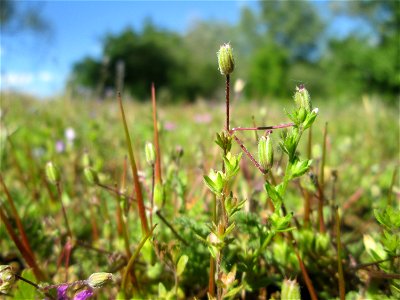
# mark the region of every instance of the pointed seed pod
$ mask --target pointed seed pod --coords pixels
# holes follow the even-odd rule
[[[114,277],[112,273],[100,272],[96,273],[94,273],[90,275],[90,277],[86,280],[88,286],[95,289],[95,288],[99,288],[110,282],[114,280]]]
[[[99,180],[98,175],[96,171],[89,167],[85,167],[84,170],[84,175],[89,184],[98,184],[99,182]]]
[[[301,300],[300,292],[300,288],[299,285],[296,280],[294,280],[284,279],[282,283],[281,290],[281,299],[286,299]]]
[[[298,108],[302,108],[309,112],[311,111],[311,101],[310,96],[307,90],[304,86],[305,85],[301,85],[296,87],[296,91],[294,96],[294,100]]]
[[[225,43],[227,44],[222,45],[217,53],[219,68],[220,71],[222,75],[228,75],[234,71],[234,66],[235,62],[234,61],[232,48],[229,43]]]
[[[151,142],[147,142],[145,146],[145,154],[147,163],[151,166],[153,166],[155,163],[155,159],[156,155],[155,153],[155,149],[152,143]]]
[[[272,141],[270,137],[271,136],[264,137],[266,136],[262,136],[259,140],[258,147],[258,159],[260,164],[264,169],[267,173],[271,168],[273,163],[273,148]]]
[[[50,183],[55,184],[59,183],[60,179],[60,175],[59,171],[55,165],[51,162],[47,162],[45,169],[46,178]]]

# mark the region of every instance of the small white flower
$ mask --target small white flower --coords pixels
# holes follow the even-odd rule
[[[314,108],[312,111],[313,113],[318,114],[319,110],[318,108]]]
[[[241,93],[244,88],[246,83],[245,82],[245,81],[239,78],[239,79],[236,80],[234,86],[234,92],[237,93]]]
[[[72,142],[73,142],[76,137],[76,134],[74,129],[70,127],[68,127],[65,131],[65,136],[67,140],[67,141]]]

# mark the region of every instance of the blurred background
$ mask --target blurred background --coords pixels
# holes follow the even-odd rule
[[[366,95],[387,103],[397,104],[400,84],[399,65],[400,1],[221,1],[217,2],[183,1],[134,1],[130,2],[74,1],[21,1],[1,0],[1,92],[17,92],[47,99],[66,94],[73,99],[105,99],[114,95],[116,90],[122,90],[125,96],[142,101],[149,100],[149,85],[154,81],[158,89],[159,100],[166,103],[191,102],[201,99],[212,99],[222,92],[221,76],[217,69],[216,52],[221,44],[228,42],[232,44],[236,59],[236,68],[233,80],[241,78],[245,84],[243,92],[246,99],[280,98],[290,96],[296,84],[305,83],[314,96],[325,100],[346,101],[359,99]]]

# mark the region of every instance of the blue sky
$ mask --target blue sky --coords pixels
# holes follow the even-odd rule
[[[49,21],[52,27],[52,33],[48,36],[36,38],[29,34],[21,32],[13,36],[2,35],[0,52],[1,64],[1,89],[5,90],[10,89],[21,91],[44,97],[61,92],[70,71],[73,63],[88,55],[97,57],[101,57],[101,38],[106,32],[117,33],[130,25],[136,30],[140,30],[145,19],[150,17],[155,25],[182,33],[197,20],[216,20],[225,21],[233,24],[239,20],[241,7],[245,5],[258,9],[258,3],[254,1],[47,1],[40,2],[43,17]]]
[[[101,57],[101,38],[106,33],[118,33],[128,26],[132,27],[136,30],[141,30],[144,21],[149,17],[156,26],[183,33],[198,20],[216,20],[234,24],[239,20],[242,7],[246,6],[258,11],[259,5],[258,1],[113,1],[21,1],[17,0],[19,5],[29,5],[33,3],[41,8],[42,15],[51,25],[51,34],[43,36],[34,36],[26,32],[20,32],[12,36],[8,34],[1,34],[0,47],[0,64],[1,74],[0,89],[5,90],[16,90],[43,97],[47,97],[62,92],[67,78],[71,71],[73,64],[86,56]],[[343,36],[351,32],[365,27],[356,20],[338,16],[329,24],[328,33],[337,36]],[[323,16],[329,13],[326,6],[329,2],[322,0],[314,2]]]

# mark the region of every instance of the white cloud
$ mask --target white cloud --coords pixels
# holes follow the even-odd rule
[[[38,80],[44,82],[50,82],[54,80],[54,77],[52,73],[47,71],[41,71],[38,75]]]
[[[12,86],[12,87],[28,85],[32,84],[34,80],[34,76],[32,73],[16,72],[11,72],[3,74],[1,76],[2,87],[6,86],[7,87]]]
[[[1,74],[1,82],[2,88],[22,88],[36,84],[44,83],[48,83],[54,81],[54,76],[51,72],[47,71],[40,71],[38,72],[9,72]]]

